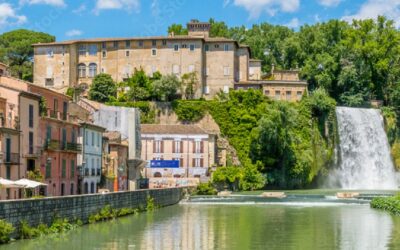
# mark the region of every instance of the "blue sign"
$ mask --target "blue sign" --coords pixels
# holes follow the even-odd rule
[[[150,168],[180,168],[180,161],[178,160],[151,160],[150,163]]]

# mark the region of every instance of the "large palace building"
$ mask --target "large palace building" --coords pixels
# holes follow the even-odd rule
[[[173,74],[180,76],[186,73],[195,72],[202,86],[197,94],[209,99],[221,90],[227,92],[234,87],[234,83],[249,81],[250,48],[230,39],[213,37],[209,36],[210,24],[193,20],[187,25],[189,33],[185,36],[170,34],[166,37],[120,38],[93,39],[34,44],[34,83],[40,85],[58,90],[62,90],[70,86],[84,85],[89,86],[95,74],[104,73],[110,74],[116,82],[120,82],[132,75],[135,69],[142,68],[150,76],[157,71],[164,75]]]

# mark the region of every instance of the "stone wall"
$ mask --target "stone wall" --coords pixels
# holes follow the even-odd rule
[[[15,227],[19,226],[20,221],[26,221],[32,226],[36,226],[41,223],[50,225],[56,217],[62,218],[66,218],[71,221],[78,219],[87,224],[89,216],[98,212],[107,205],[117,209],[126,208],[134,208],[145,207],[147,202],[147,197],[151,196],[154,200],[155,205],[166,206],[177,204],[183,196],[186,188],[171,188],[169,189],[145,190],[126,192],[121,192],[104,194],[82,195],[76,196],[54,197],[39,199],[0,201],[0,218],[12,223]]]

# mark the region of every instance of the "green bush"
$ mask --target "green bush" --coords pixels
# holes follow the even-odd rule
[[[40,233],[39,229],[32,227],[30,227],[28,223],[25,221],[21,221],[20,224],[20,229],[19,236],[23,239],[31,239],[36,237],[40,235]]]
[[[389,212],[395,215],[400,216],[400,195],[396,195],[398,196],[390,197],[378,197],[373,199],[370,204],[372,208],[384,210]]]
[[[0,244],[8,243],[11,239],[10,235],[15,231],[15,228],[9,223],[4,220],[0,220]]]
[[[195,193],[197,195],[215,195],[217,194],[217,190],[213,187],[212,183],[208,182],[209,183],[200,183],[197,187]]]
[[[149,196],[147,196],[146,205],[146,210],[148,211],[152,211],[156,209],[156,207],[155,202],[153,197]]]
[[[196,122],[202,119],[206,113],[207,109],[206,102],[202,101],[188,101],[178,100],[171,103],[174,111],[178,117],[179,121],[190,122]]]

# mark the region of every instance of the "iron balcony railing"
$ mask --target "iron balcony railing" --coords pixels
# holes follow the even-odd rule
[[[82,145],[77,143],[73,143],[63,142],[61,144],[61,150],[69,151],[80,152],[82,149]]]
[[[48,139],[48,141],[47,139],[44,145],[44,149],[47,150],[59,150],[60,148],[60,141],[56,140],[52,140]]]
[[[20,162],[20,155],[19,153],[15,153],[5,152],[3,156],[3,160],[5,164],[19,164]]]

